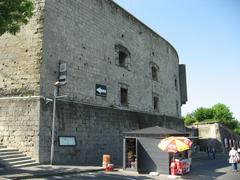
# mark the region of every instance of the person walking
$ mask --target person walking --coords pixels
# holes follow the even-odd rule
[[[210,150],[212,151],[212,156],[214,160],[216,157],[215,155],[216,151],[214,147]]]
[[[211,148],[209,147],[207,147],[207,153],[209,160],[210,158],[210,154]]]
[[[237,151],[236,152],[235,147],[232,147],[230,151],[229,152],[229,163],[232,164],[232,171],[235,171],[236,173],[237,169],[237,164],[239,160],[239,155]]]

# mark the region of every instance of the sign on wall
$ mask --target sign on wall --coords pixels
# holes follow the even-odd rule
[[[105,97],[107,96],[107,87],[104,85],[96,84],[96,96],[100,96]]]
[[[67,82],[67,63],[63,62],[62,61],[59,65],[59,78],[58,78],[61,85],[65,85]]]
[[[59,136],[58,138],[59,142],[59,146],[76,146],[76,137],[72,136]]]

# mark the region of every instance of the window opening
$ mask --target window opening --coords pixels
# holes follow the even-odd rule
[[[176,101],[176,112],[179,117],[179,103],[180,102]]]
[[[121,101],[121,104],[126,106],[128,103],[128,89],[124,88],[121,88],[120,92],[121,96],[121,100],[120,98]]]
[[[152,66],[152,79],[156,81],[157,81],[157,68],[154,66]]]
[[[130,53],[127,48],[119,44],[118,44],[116,45],[115,46],[115,52],[117,53],[116,56],[116,64],[120,66],[120,67],[129,68],[128,65],[129,67],[130,61]]]
[[[119,65],[123,67],[127,66],[126,65],[126,61],[127,55],[125,52],[119,51],[118,55],[119,53]]]
[[[158,110],[158,109],[159,98],[158,97],[154,97],[153,100],[154,110]]]
[[[176,76],[175,75],[174,80],[175,89],[178,90],[178,85]]]

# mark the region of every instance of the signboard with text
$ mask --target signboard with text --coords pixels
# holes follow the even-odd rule
[[[72,136],[60,136],[58,137],[59,141],[59,146],[76,146],[76,137]]]

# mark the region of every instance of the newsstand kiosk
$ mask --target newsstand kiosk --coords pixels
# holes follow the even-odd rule
[[[189,172],[190,168],[190,164],[188,162],[187,158],[178,158],[183,155],[174,154],[162,151],[158,146],[160,140],[169,136],[188,136],[188,133],[180,132],[175,130],[157,126],[151,127],[137,130],[124,133],[123,146],[123,169],[127,170],[136,171],[139,173],[144,173],[157,172],[161,174],[171,174],[171,170],[170,165],[172,160],[176,165],[175,171],[179,174],[183,174]]]

